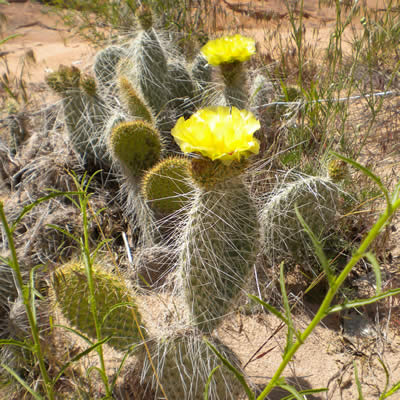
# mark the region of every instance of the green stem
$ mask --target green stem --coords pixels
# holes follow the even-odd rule
[[[34,344],[32,351],[38,360],[40,370],[44,383],[45,388],[47,395],[50,400],[54,400],[53,386],[52,382],[47,372],[40,343],[40,337],[38,332],[36,319],[30,303],[30,291],[35,288],[30,288],[23,283],[23,279],[21,273],[16,251],[12,234],[5,215],[4,210],[3,202],[0,202],[0,218],[6,234],[11,255],[12,262],[10,266],[11,266],[15,274],[18,292],[23,295],[22,297],[30,325],[32,337]]]
[[[88,225],[87,210],[88,197],[85,190],[84,194],[79,196],[82,217],[83,219],[83,231],[84,241],[82,244],[82,250],[88,283],[90,297],[89,301],[95,327],[97,341],[102,341],[101,327],[98,320],[97,312],[97,308],[95,296],[95,290],[92,269],[92,259],[90,254],[89,245]],[[102,373],[101,375],[104,383],[107,396],[111,398],[111,391],[107,377],[104,359],[103,349],[102,344],[96,348],[96,350],[99,356],[100,366]]]
[[[292,359],[295,353],[323,318],[327,315],[327,311],[332,301],[338,290],[352,269],[356,264],[364,255],[370,245],[393,214],[400,205],[400,200],[397,200],[393,205],[389,204],[384,214],[380,217],[361,244],[359,248],[345,267],[338,277],[337,277],[328,291],[318,311],[308,326],[293,345],[289,349],[279,367],[270,381],[263,391],[257,398],[257,400],[263,400],[270,392],[277,383],[282,373],[288,364]]]

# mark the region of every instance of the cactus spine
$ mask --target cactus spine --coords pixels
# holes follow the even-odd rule
[[[167,58],[158,33],[153,27],[151,11],[147,6],[140,6],[137,11],[137,16],[142,29],[132,43],[128,51],[130,58],[126,66],[122,66],[122,71],[127,73],[126,67],[130,68],[130,74],[128,78],[135,82],[152,109],[157,113],[164,109],[168,100],[168,93],[165,79],[168,71],[167,62]]]

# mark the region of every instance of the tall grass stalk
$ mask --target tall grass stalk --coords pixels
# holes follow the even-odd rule
[[[96,332],[96,336],[98,343],[104,339],[101,332],[101,322],[98,317],[93,276],[93,261],[95,253],[104,245],[104,240],[99,243],[93,254],[91,252],[89,244],[88,213],[88,204],[91,196],[88,192],[90,184],[95,175],[94,173],[85,184],[85,174],[81,182],[78,181],[76,177],[71,175],[78,190],[78,202],[69,196],[68,196],[76,205],[79,209],[82,217],[83,237],[80,241],[81,252],[84,261],[86,276],[88,282],[89,294],[89,302],[94,323]],[[100,375],[103,381],[107,397],[111,397],[112,392],[106,370],[102,345],[96,346],[96,352],[98,353],[100,365]]]

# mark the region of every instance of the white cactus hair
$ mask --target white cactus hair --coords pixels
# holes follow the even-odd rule
[[[149,343],[149,347],[153,364],[156,370],[156,375],[150,365],[147,358],[144,359],[142,367],[142,382],[146,383],[160,396],[161,391],[156,378],[157,375],[168,398],[172,400],[184,399],[199,400],[204,399],[204,389],[208,378],[212,370],[220,365],[221,361],[207,344],[201,333],[190,329],[186,331],[176,332],[168,336],[160,337]],[[209,398],[214,400],[237,399],[242,391],[241,386],[232,373],[226,368],[220,368],[213,376],[209,388]],[[240,363],[234,352],[217,338],[209,337],[208,341],[233,365],[240,370]]]
[[[263,205],[260,212],[260,219],[263,232],[263,242],[262,251],[272,266],[284,259],[307,261],[308,257],[314,254],[313,248],[308,235],[298,219],[295,210],[296,206],[309,227],[318,238],[323,241],[327,232],[327,228],[332,227],[337,209],[337,197],[341,189],[327,178],[287,173],[274,189],[262,199]]]

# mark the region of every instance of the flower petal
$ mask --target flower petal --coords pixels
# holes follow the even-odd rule
[[[198,153],[213,160],[220,160],[227,164],[233,161],[248,157],[251,153],[256,154],[259,152],[259,142],[253,135],[260,127],[260,123],[251,112],[234,108],[218,106],[201,109],[187,120],[181,117],[177,122],[171,133],[184,153]]]
[[[226,36],[218,39],[212,40],[202,47],[201,51],[210,65],[217,66],[224,63],[231,63],[239,61],[242,62],[248,60],[256,51],[254,39],[237,34],[233,36]]]

